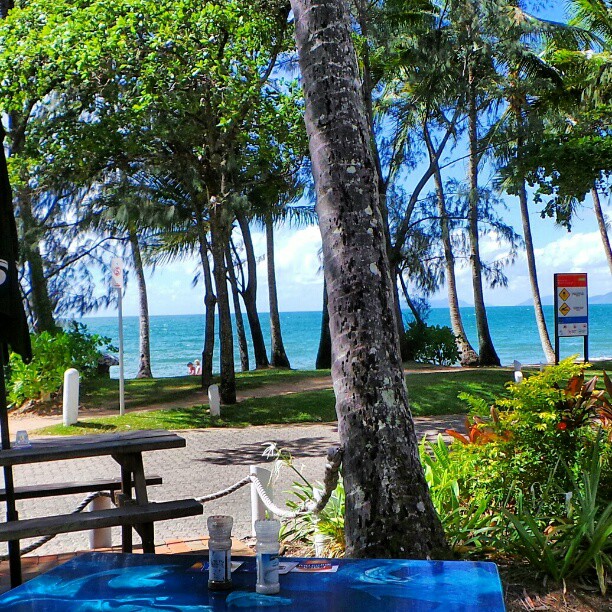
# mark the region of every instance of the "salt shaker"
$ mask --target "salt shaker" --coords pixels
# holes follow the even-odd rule
[[[279,576],[279,540],[280,522],[277,520],[258,520],[254,522],[257,541],[256,546],[256,558],[257,572],[256,593],[269,595],[279,593],[280,589]]]
[[[233,525],[233,518],[229,516],[217,515],[208,517],[207,522],[209,533],[209,573],[208,588],[211,590],[228,590],[232,588],[231,567],[231,533]]]

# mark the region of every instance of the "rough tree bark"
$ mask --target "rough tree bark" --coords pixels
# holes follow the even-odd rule
[[[139,339],[140,355],[138,372],[136,378],[152,378],[150,350],[150,325],[148,307],[147,291],[143,264],[136,229],[130,228],[129,233],[129,237],[132,253],[134,269],[137,280],[139,299]]]
[[[329,323],[328,301],[326,283],[324,279],[323,294],[323,302],[321,328],[320,339],[316,360],[316,369],[326,369],[331,368],[331,339]]]
[[[462,320],[459,306],[455,270],[455,260],[452,247],[449,222],[443,183],[438,156],[436,156],[426,121],[423,125],[423,131],[430,159],[430,163],[434,163],[434,178],[436,193],[438,213],[440,217],[441,237],[444,253],[446,278],[451,326],[456,339],[456,343],[460,354],[460,365],[470,367],[478,365],[478,356],[468,339]]]
[[[393,306],[393,292],[375,170],[356,57],[351,36],[348,8],[342,0],[291,0],[296,26],[296,37],[306,103],[306,123],[317,195],[317,209],[323,243],[324,269],[328,292],[333,362],[332,372],[341,440],[344,447],[344,478],[347,495],[345,529],[348,557],[428,557],[447,553],[443,529],[432,505],[418,454],[417,443],[408,403],[401,362],[397,349],[399,341]]]
[[[242,213],[238,213],[237,218],[243,238],[247,262],[247,283],[241,292],[250,328],[255,360],[255,364],[257,369],[269,367],[269,363],[262,331],[256,304],[257,283],[256,262],[251,234],[249,224],[246,216]]]
[[[213,273],[215,284],[219,317],[220,363],[220,382],[219,389],[221,400],[224,404],[236,404],[236,390],[233,339],[233,334],[227,284],[227,272],[225,262],[225,250],[229,240],[229,229],[222,201],[212,201],[210,211],[211,249],[213,261]]]
[[[484,300],[482,278],[482,267],[479,248],[479,237],[478,220],[479,204],[478,181],[478,166],[480,158],[478,147],[477,112],[477,105],[474,78],[471,67],[469,73],[468,127],[469,145],[469,179],[470,185],[468,219],[468,233],[470,245],[470,259],[476,323],[479,341],[479,366],[501,366],[500,361],[494,347],[489,328]]]
[[[603,246],[611,273],[612,273],[612,251],[606,225],[597,187],[594,186],[591,191],[593,203],[594,211],[598,224]]]
[[[278,306],[274,254],[273,222],[271,217],[267,216],[265,221],[266,233],[266,247],[267,271],[269,298],[270,320],[271,348],[271,357],[270,362],[273,367],[282,368],[290,368],[290,363],[286,354],[282,338],[280,319]]]
[[[249,359],[248,348],[242,314],[240,304],[240,300],[234,264],[232,257],[230,244],[228,244],[226,250],[226,262],[228,273],[228,279],[231,287],[238,340],[240,360],[241,362],[241,371],[245,372],[249,370]]]

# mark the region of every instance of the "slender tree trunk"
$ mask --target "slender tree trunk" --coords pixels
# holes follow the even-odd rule
[[[418,454],[418,447],[408,403],[401,361],[398,350],[399,340],[394,312],[393,291],[375,169],[347,7],[341,0],[291,0],[295,17],[297,45],[306,101],[306,123],[317,195],[317,209],[323,244],[325,278],[327,282],[333,359],[332,371],[341,440],[344,448],[343,473],[347,495],[345,529],[348,557],[425,557],[447,553],[443,530],[432,504]]]
[[[460,311],[457,290],[455,270],[455,260],[452,247],[449,222],[442,177],[439,164],[439,157],[435,153],[426,121],[423,127],[431,164],[434,163],[434,179],[436,192],[438,212],[440,217],[441,237],[444,253],[447,290],[448,294],[450,322],[460,355],[460,365],[470,367],[478,365],[478,356],[468,339],[464,328]]]
[[[267,216],[265,221],[266,231],[267,261],[267,270],[269,297],[270,319],[271,347],[271,358],[270,362],[273,367],[282,368],[290,368],[290,364],[285,351],[282,338],[280,319],[278,308],[274,253],[273,223],[271,217]]]
[[[215,334],[215,315],[216,297],[214,292],[208,252],[208,243],[204,226],[201,210],[196,210],[196,221],[198,233],[199,249],[204,278],[205,290],[205,296],[204,300],[205,308],[205,323],[204,344],[202,354],[202,364],[201,385],[203,389],[207,389],[212,383],[213,377],[213,365]]]
[[[483,292],[482,277],[482,268],[479,247],[478,213],[479,209],[478,174],[479,153],[478,149],[477,112],[475,87],[470,69],[469,82],[469,100],[468,127],[470,152],[469,161],[469,177],[470,187],[468,221],[468,232],[470,244],[470,260],[472,275],[472,280],[475,308],[475,316],[479,342],[479,366],[500,366],[500,361],[493,344],[489,329]]]
[[[139,296],[139,342],[140,350],[139,367],[136,378],[152,378],[150,350],[150,325],[148,307],[147,291],[143,264],[136,230],[131,228],[129,231],[129,238],[132,251],[134,269],[137,281]]]
[[[596,185],[591,189],[591,193],[593,202],[594,211],[598,224],[603,246],[611,273],[612,273],[612,251],[605,220],[600,201],[599,194]]]
[[[219,389],[222,402],[226,404],[236,404],[236,391],[232,325],[227,284],[227,273],[225,263],[225,253],[229,238],[229,230],[223,209],[224,203],[211,204],[210,218],[211,240],[211,248],[213,259],[213,272],[215,283],[219,316],[220,364],[220,384]]]
[[[400,283],[402,287],[403,295],[408,307],[416,321],[420,326],[426,324],[418,310],[415,306],[410,296],[405,282],[402,274],[400,272],[399,277]]]
[[[550,340],[542,304],[538,281],[534,249],[529,216],[526,186],[524,179],[519,179],[518,193],[523,229],[526,251],[526,256],[534,306],[535,317],[542,348],[548,363],[555,363],[555,353]]]
[[[230,245],[228,243],[226,251],[226,262],[228,273],[228,277],[232,293],[232,295],[238,340],[241,365],[241,370],[244,372],[249,370],[249,359],[248,348],[242,314],[240,304],[240,299],[235,271],[234,267],[234,263],[232,258]]]
[[[256,262],[250,229],[248,221],[244,214],[238,213],[237,218],[243,238],[247,261],[247,285],[241,293],[250,327],[255,360],[255,364],[257,369],[269,367],[269,363],[262,331],[256,304],[257,283]]]
[[[326,283],[324,279],[323,294],[323,300],[322,317],[320,339],[316,360],[316,369],[326,369],[331,368],[331,339],[329,323],[328,301]]]
[[[21,222],[21,231],[22,252],[27,267],[30,290],[30,300],[33,316],[32,324],[35,331],[39,333],[45,331],[55,334],[59,329],[53,315],[54,308],[49,294],[47,281],[45,277],[44,266],[39,244],[39,230],[32,211],[29,193],[23,192],[19,200],[19,207]]]
[[[527,264],[534,306],[535,317],[542,348],[548,363],[555,363],[555,353],[550,340],[543,309],[539,287],[531,227],[529,216],[527,191],[525,177],[521,176],[518,180],[518,195],[525,243]],[[522,156],[524,146],[523,129],[523,119],[520,100],[518,92],[509,99],[515,119],[517,130],[517,156]]]

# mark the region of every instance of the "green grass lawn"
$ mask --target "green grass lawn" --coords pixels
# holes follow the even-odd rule
[[[37,432],[49,435],[67,435],[123,431],[131,429],[183,429],[213,427],[243,427],[257,425],[320,422],[328,422],[336,420],[333,390],[317,390],[263,398],[252,398],[233,406],[222,407],[222,415],[219,419],[210,417],[207,406],[191,406],[169,410],[133,411],[123,416],[113,416],[82,419],[77,425],[66,427],[59,425],[46,428]],[[472,393],[491,400],[504,392],[504,384],[512,379],[512,372],[505,370],[485,369],[477,370],[448,371],[407,374],[407,382],[412,412],[416,416],[452,414],[467,412],[465,404],[458,399],[457,395],[462,392]],[[239,388],[249,388],[328,374],[314,371],[262,371],[238,375]],[[183,379],[158,379],[154,381],[128,381],[132,383],[150,382],[150,393],[156,393],[155,402],[161,402],[160,394],[167,392],[157,386],[161,381],[168,380],[174,390],[193,392],[195,388],[192,384],[188,387],[181,387],[180,380],[184,383]],[[131,392],[126,385],[126,396]]]
[[[130,379],[125,381],[125,401],[127,409],[145,408],[151,405],[165,403],[188,398],[201,390],[199,377],[191,376],[145,379]],[[237,391],[264,387],[272,385],[318,377],[329,376],[330,370],[309,371],[268,369],[237,373]],[[100,408],[118,405],[119,401],[119,381],[115,379],[95,379],[82,381],[80,395],[81,404],[86,408]]]

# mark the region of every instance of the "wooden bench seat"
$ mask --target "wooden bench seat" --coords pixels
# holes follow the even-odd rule
[[[44,517],[0,523],[0,541],[9,541],[41,536],[117,526],[133,526],[138,530],[139,526],[150,524],[159,521],[203,514],[203,506],[193,498],[166,502],[152,502],[141,505],[128,505],[123,507],[82,513]]]
[[[122,486],[120,477],[113,479],[97,479],[85,482],[70,482],[45,484],[15,487],[15,499],[17,500],[42,498],[102,491],[107,491],[112,492],[121,490]],[[145,478],[147,486],[162,485],[162,477],[154,475]],[[5,489],[0,489],[0,502],[6,501],[6,493]]]

